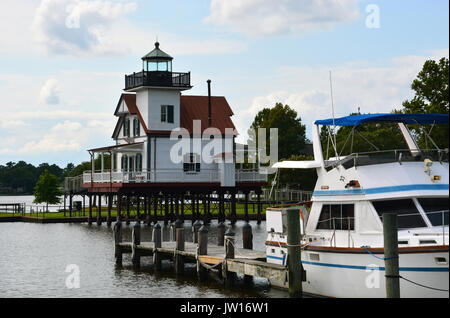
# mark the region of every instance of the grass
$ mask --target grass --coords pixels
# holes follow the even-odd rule
[[[43,213],[41,212],[26,213],[25,216],[28,216],[42,218],[69,218],[69,211],[66,211],[65,216],[63,212],[47,212]],[[87,217],[89,212],[87,207],[84,212],[82,211],[72,211],[72,217],[83,217]],[[241,215],[245,214],[244,204],[237,203],[236,206],[236,214]],[[249,203],[248,208],[248,212],[250,215],[257,214],[257,206],[255,203],[255,209],[253,213],[253,205]],[[4,213],[0,212],[0,217],[22,216],[20,213],[12,214],[14,213]],[[158,216],[164,216],[164,205],[158,205],[158,210],[157,212]],[[130,216],[133,217],[137,215],[137,210],[135,206],[130,207]],[[211,213],[214,217],[218,215],[218,207],[211,206]],[[108,207],[103,206],[101,210],[101,216],[106,218]],[[92,207],[92,213],[93,217],[97,217],[98,210],[97,207]],[[192,211],[188,210],[186,204],[184,214],[188,216],[192,214]],[[114,207],[111,211],[111,216],[117,216],[117,211]],[[204,213],[203,205],[201,203],[199,211],[202,216]],[[262,207],[262,215],[265,215],[265,209],[268,205],[264,204]],[[122,215],[126,215],[126,207],[122,207]],[[155,215],[154,214],[153,204],[151,207],[151,215]],[[140,213],[143,214],[143,206],[140,206]],[[230,213],[229,207],[226,211],[227,214]],[[170,213],[170,207],[169,210]]]

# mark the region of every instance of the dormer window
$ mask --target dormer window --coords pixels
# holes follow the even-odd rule
[[[134,119],[133,120],[133,136],[140,136],[140,124],[138,119],[136,118]]]
[[[127,118],[124,120],[123,127],[123,135],[126,137],[130,137],[130,122],[129,118]]]
[[[161,122],[172,123],[174,123],[174,106],[172,105],[161,105]]]

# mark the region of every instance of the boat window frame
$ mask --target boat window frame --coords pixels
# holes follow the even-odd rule
[[[414,197],[415,201],[416,204],[419,210],[423,215],[430,228],[436,227],[449,226],[447,225],[433,225],[433,224],[429,218],[427,213],[431,213],[430,212],[426,212],[424,208],[422,206],[419,200],[420,199],[434,199],[432,198],[439,199],[444,199],[448,200],[450,198],[443,196],[422,196],[418,197]]]
[[[377,210],[373,204],[373,201],[390,201],[401,200],[405,200],[409,199],[413,201],[413,203],[423,220],[425,224],[426,225],[421,227],[405,228],[398,228],[399,231],[404,231],[421,229],[430,228],[428,224],[429,220],[428,219],[421,211],[417,205],[417,202],[413,199],[416,197],[393,197],[395,198],[390,198],[370,199],[366,201],[369,202],[370,209],[371,208],[375,214],[378,223],[382,232],[383,228],[383,224],[382,219]]]
[[[316,231],[330,232],[339,231],[352,232],[356,233],[357,222],[356,221],[356,212],[357,202],[352,201],[346,202],[338,201],[334,201],[332,202],[321,202],[319,209],[318,218],[316,219],[316,223],[314,229]],[[340,205],[341,207],[341,215],[342,213],[342,205],[353,205],[353,228],[349,229],[332,229],[334,228],[326,229],[322,229],[318,228],[323,208],[326,205],[330,206],[335,205]],[[330,210],[330,218],[331,216],[331,208]]]

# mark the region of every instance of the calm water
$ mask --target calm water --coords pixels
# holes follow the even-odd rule
[[[141,270],[132,270],[130,254],[125,254],[122,268],[116,267],[113,252],[112,230],[105,225],[99,226],[94,225],[90,227],[86,224],[43,224],[21,223],[0,223],[0,297],[180,297],[210,298],[239,297],[288,297],[287,292],[271,289],[266,279],[255,279],[251,286],[244,285],[241,278],[231,289],[225,289],[219,284],[211,280],[205,283],[198,283],[195,274],[195,266],[189,267],[182,278],[175,278],[170,268],[172,264],[164,260],[162,272],[154,274],[149,256],[141,258]],[[69,274],[64,271],[69,264],[77,264],[80,270],[80,289],[68,289],[65,282]],[[264,250],[264,242],[266,238],[265,222],[259,226],[252,222],[255,250]],[[142,241],[151,241],[151,227],[143,226],[142,231]],[[238,222],[234,227],[238,244],[242,242],[241,238],[243,222]],[[216,242],[216,221],[209,227],[211,243]],[[131,241],[131,226],[124,226],[124,241]],[[192,241],[190,230],[190,221],[185,223],[186,241]],[[164,241],[169,239],[169,230],[165,227],[163,233]]]

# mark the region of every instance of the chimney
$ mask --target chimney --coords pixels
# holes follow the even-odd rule
[[[208,85],[208,124],[210,128],[212,126],[212,122],[211,105],[211,80],[208,79],[207,81]]]

